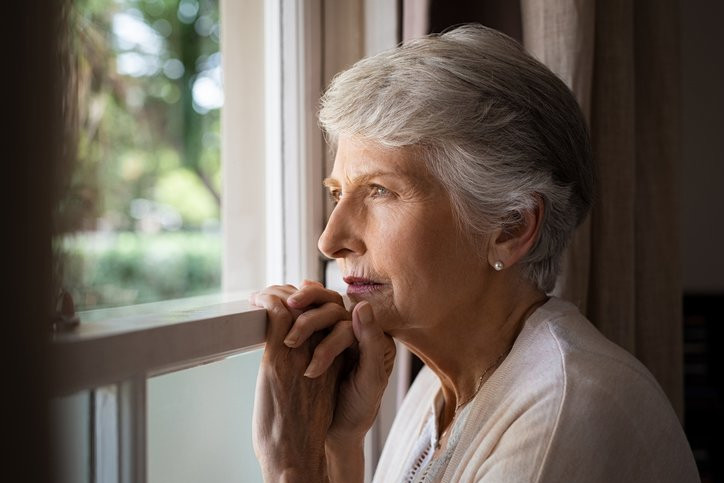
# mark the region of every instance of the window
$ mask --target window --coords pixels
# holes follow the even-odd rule
[[[321,262],[316,252],[316,235],[306,227],[321,228],[321,164],[308,162],[308,155],[321,160],[322,139],[314,121],[313,99],[319,97],[320,84],[305,84],[306,55],[319,57],[319,37],[314,48],[303,37],[305,22],[321,18],[319,3],[298,9],[290,2],[239,2],[221,1],[220,30],[209,33],[220,37],[224,84],[235,86],[225,94],[223,110],[199,105],[191,88],[191,106],[203,125],[220,130],[223,141],[209,144],[221,154],[221,207],[216,214],[228,228],[222,231],[210,216],[194,226],[199,237],[217,236],[217,246],[229,247],[219,256],[221,277],[216,280],[216,294],[187,299],[82,312],[83,323],[72,332],[56,334],[53,352],[56,387],[53,408],[57,429],[57,471],[63,481],[198,481],[202,473],[205,481],[258,480],[258,466],[251,450],[251,406],[266,314],[247,305],[243,291],[274,281],[320,276]],[[145,13],[146,7],[163,16],[167,23],[195,27],[212,3],[135,1],[91,2],[78,4],[89,9],[91,18],[108,27],[95,29],[107,38],[125,72],[124,82],[149,98],[157,81],[170,85],[181,70],[154,30],[167,24]],[[138,228],[131,236],[146,236],[151,226],[154,236],[178,235],[177,225],[164,226],[163,206],[153,181],[145,180],[134,192],[124,203],[129,215],[121,228]],[[128,108],[107,122],[129,121],[132,132],[160,142],[144,124],[153,114],[144,103],[126,103],[126,98],[107,100],[115,109]],[[109,142],[105,149],[122,160],[145,155],[153,161],[166,155],[177,158],[174,168],[180,168],[183,149],[169,155],[168,145],[140,152],[141,142]],[[88,296],[95,286],[77,284],[81,308],[152,300],[159,297],[129,297],[122,300]],[[113,19],[117,17],[148,37],[142,42],[121,41]],[[218,75],[218,64],[198,62],[193,65],[217,70],[209,74],[203,69],[196,77]],[[177,208],[191,192],[187,185],[170,190],[181,195]],[[66,249],[78,249],[77,237],[61,241]],[[282,68],[298,85],[282,85]],[[145,43],[158,41],[162,46],[150,52]],[[200,136],[215,141],[212,128]],[[129,164],[137,173],[141,164],[137,158]],[[120,291],[116,285],[106,290],[113,295]],[[96,97],[108,96],[98,87]],[[106,126],[108,136],[118,134]],[[188,291],[162,297],[192,294]],[[160,268],[156,263],[147,277]],[[199,175],[197,185],[206,188]],[[283,222],[302,217],[294,224]],[[113,189],[121,182],[107,183]],[[206,45],[214,48],[213,38]]]
[[[70,185],[62,204],[63,233],[57,241],[63,263],[64,286],[71,292],[79,309],[126,305],[220,291],[221,280],[220,177],[220,109],[223,101],[218,0],[76,0],[72,3],[77,99],[77,156]]]
[[[69,332],[56,334],[52,350],[55,386],[54,419],[58,422],[56,466],[63,482],[259,481],[258,466],[250,448],[251,404],[265,325],[265,313],[246,304],[243,291],[270,283],[323,277],[324,265],[315,246],[324,221],[324,195],[320,182],[324,174],[325,148],[314,116],[321,90],[332,74],[362,55],[362,1],[338,2],[269,0],[219,1],[219,40],[224,91],[223,107],[218,114],[221,136],[219,151],[221,156],[219,223],[198,223],[199,236],[211,235],[220,237],[220,292],[187,299],[83,312],[81,326]],[[194,28],[207,5],[201,1],[112,1],[114,11],[161,4],[175,8],[178,21],[195,12]],[[131,199],[138,214],[151,216],[164,203],[149,196]],[[380,451],[384,439],[379,433],[368,441],[372,453]],[[382,16],[382,2],[367,2],[380,16],[395,24],[395,16]],[[131,11],[130,17],[150,25],[156,23]],[[140,218],[130,217],[129,226],[144,226]],[[386,397],[394,408],[395,383]],[[156,222],[157,233],[174,230],[164,228],[159,218]],[[393,412],[385,415],[383,426],[389,427]],[[373,471],[375,458],[369,458],[368,477]],[[147,81],[146,76],[132,77],[131,82]],[[350,39],[347,46],[336,37]],[[203,116],[214,116],[212,107]],[[85,0],[93,7],[102,3]]]

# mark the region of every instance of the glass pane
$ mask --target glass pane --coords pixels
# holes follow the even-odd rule
[[[148,428],[147,457],[148,483],[192,483],[263,482],[252,448],[251,427],[255,383],[262,352],[258,350],[228,358],[222,361],[204,365],[149,379],[147,388]]]
[[[52,399],[50,405],[53,439],[53,473],[58,483],[83,483],[90,482],[91,457],[91,391],[83,391],[68,396]]]
[[[66,196],[60,206],[61,235],[56,242],[65,288],[71,292],[78,309],[126,305],[207,293],[219,290],[221,266],[220,205],[220,110],[222,98],[218,0],[75,0],[73,17],[74,27],[75,83],[78,111],[78,149]]]

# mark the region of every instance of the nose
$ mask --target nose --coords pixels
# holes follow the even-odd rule
[[[366,250],[362,235],[364,228],[363,216],[352,206],[343,200],[336,206],[332,212],[325,228],[318,241],[318,248],[326,257],[334,259],[345,258],[351,255],[362,255]]]

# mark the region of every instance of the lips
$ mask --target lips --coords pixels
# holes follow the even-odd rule
[[[353,294],[357,295],[368,294],[379,290],[386,284],[384,284],[372,279],[362,277],[348,276],[343,279],[346,284],[348,284],[347,293],[351,295]]]

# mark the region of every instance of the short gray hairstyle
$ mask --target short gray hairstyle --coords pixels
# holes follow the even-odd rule
[[[439,35],[432,35],[405,43],[396,48],[362,60],[336,76],[323,97],[319,116],[321,125],[333,147],[341,135],[361,138],[389,148],[413,147],[418,149],[432,174],[437,177],[449,194],[458,221],[469,236],[480,236],[496,228],[509,229],[519,223],[524,213],[535,208],[538,199],[544,202],[544,214],[539,236],[531,250],[520,262],[523,276],[548,293],[553,289],[564,249],[574,230],[586,216],[593,198],[594,172],[589,138],[584,118],[572,93],[549,69],[526,53],[516,41],[494,30],[478,25],[465,25]]]

